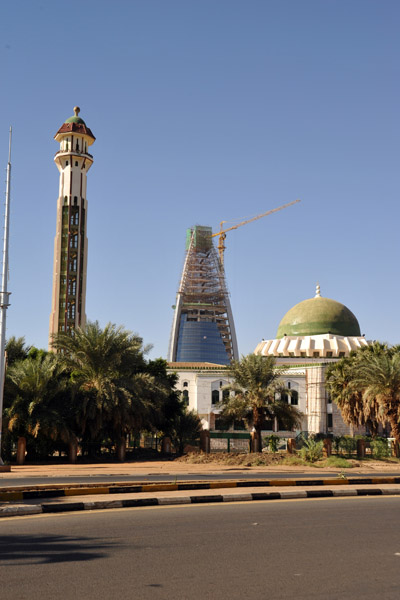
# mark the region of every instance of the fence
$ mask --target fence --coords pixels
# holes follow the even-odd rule
[[[251,438],[250,433],[244,432],[210,432],[210,452],[250,452],[250,442]]]

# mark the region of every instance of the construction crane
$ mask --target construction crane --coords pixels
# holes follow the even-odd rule
[[[224,242],[226,238],[226,233],[239,227],[264,217],[279,211],[300,202],[300,199],[296,199],[296,200],[261,214],[249,219],[243,221],[235,225],[223,230],[223,225],[227,221],[220,221],[220,231],[211,235],[214,237],[219,236],[218,244],[217,248],[218,248],[220,264],[223,269],[224,265],[224,256],[225,246]]]

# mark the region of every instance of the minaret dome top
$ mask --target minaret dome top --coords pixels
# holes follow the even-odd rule
[[[82,134],[86,136],[88,141],[88,145],[90,145],[95,141],[95,137],[91,131],[86,125],[85,121],[79,117],[80,107],[75,105],[74,110],[74,115],[65,120],[65,121],[55,136],[56,141],[61,141],[62,135],[72,133]]]
[[[76,106],[75,106],[73,110],[74,110],[74,116],[70,117],[71,118],[66,119],[65,123],[74,123],[81,124],[85,125],[85,124],[84,120],[79,117],[80,107]]]

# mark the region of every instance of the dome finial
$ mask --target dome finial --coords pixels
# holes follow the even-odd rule
[[[316,289],[316,291],[315,298],[320,297],[321,297],[320,291],[320,287],[319,282],[317,282]]]
[[[78,116],[80,111],[80,107],[76,106],[75,106],[73,110],[74,110],[75,117],[76,116]]]

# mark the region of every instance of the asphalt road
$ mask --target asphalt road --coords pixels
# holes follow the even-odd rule
[[[50,476],[10,477],[0,476],[0,488],[20,486],[34,486],[42,484],[54,484],[89,483],[104,482],[108,483],[117,482],[128,482],[143,481],[154,482],[163,481],[178,482],[182,481],[221,480],[243,479],[247,480],[258,479],[304,479],[337,478],[337,473],[327,472],[317,469],[315,473],[308,473],[288,472],[282,473],[250,472],[235,470],[230,471],[227,473],[186,474],[178,473],[143,475],[107,475],[107,474],[92,476],[62,476],[58,477]],[[353,469],[345,472],[346,477],[399,477],[399,472],[376,472],[360,475],[358,470]]]
[[[176,508],[131,509],[13,518],[0,522],[0,563],[2,600],[45,600],[55,598],[97,600],[117,597],[142,600],[253,599],[332,599],[394,600],[399,598],[400,570],[400,497],[336,499],[191,506]]]

